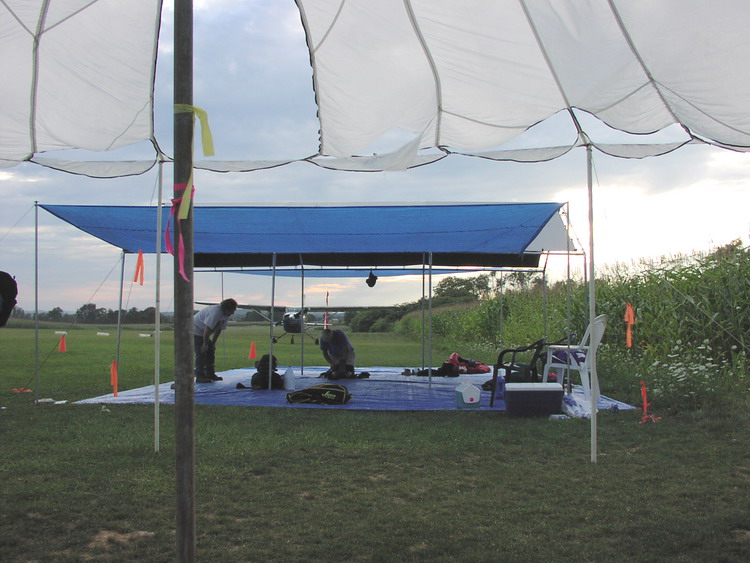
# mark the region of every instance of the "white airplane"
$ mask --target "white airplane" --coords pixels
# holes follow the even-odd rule
[[[322,312],[327,316],[324,323],[306,321],[307,314],[311,311],[310,307],[276,305],[273,310],[283,310],[284,313],[280,321],[275,322],[276,326],[282,326],[284,332],[279,336],[273,336],[273,342],[275,343],[288,334],[290,335],[290,343],[294,345],[294,334],[302,334],[308,336],[318,345],[319,340],[307,333],[309,327],[327,327],[335,320],[340,320],[345,312],[373,308],[384,308],[377,306],[337,306],[335,310],[324,307],[312,308],[317,312]],[[270,313],[271,307],[267,305],[238,304],[238,309],[252,310],[271,323]],[[217,304],[212,302],[203,302],[197,301],[196,304],[205,305],[212,305]]]

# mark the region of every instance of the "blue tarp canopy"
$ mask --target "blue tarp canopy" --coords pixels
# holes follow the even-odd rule
[[[566,249],[566,241],[557,241],[558,248],[531,248],[546,226],[555,219],[562,225],[558,214],[563,203],[495,203],[489,204],[455,204],[331,206],[197,206],[194,210],[194,267],[215,267],[270,266],[275,253],[277,266],[399,266],[424,264],[430,252],[434,266],[537,267],[541,251]],[[43,209],[82,230],[127,252],[155,253],[156,249],[156,207],[140,206],[106,206],[40,205]],[[163,208],[163,226],[168,224],[170,208]]]

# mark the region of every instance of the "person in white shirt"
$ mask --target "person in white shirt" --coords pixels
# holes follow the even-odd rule
[[[215,374],[215,349],[216,343],[222,331],[227,328],[227,322],[237,309],[237,303],[233,298],[223,300],[220,304],[207,307],[195,314],[194,319],[195,376],[197,383],[210,383],[224,379]]]

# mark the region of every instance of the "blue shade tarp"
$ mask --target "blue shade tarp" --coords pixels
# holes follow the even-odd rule
[[[424,264],[430,252],[435,266],[536,267],[539,262],[539,251],[527,252],[528,248],[549,222],[558,217],[562,203],[507,203],[503,204],[322,206],[214,206],[196,207],[194,211],[194,263],[196,267],[270,266],[275,253],[277,266],[315,265],[320,266],[398,266]],[[127,252],[155,253],[156,207],[40,205],[43,209],[82,230]],[[163,224],[167,226],[170,210],[163,210]],[[567,243],[560,241],[561,248],[544,250],[563,250]]]

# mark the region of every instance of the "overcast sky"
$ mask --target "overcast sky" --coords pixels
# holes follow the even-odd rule
[[[318,152],[318,126],[309,57],[294,1],[211,1],[195,2],[195,104],[208,112],[218,159],[279,159],[304,157]],[[620,160],[594,152],[595,257],[599,266],[707,249],[741,238],[747,245],[750,228],[750,156],[713,148],[690,146],[664,156],[640,160]],[[239,174],[195,173],[196,203],[322,202],[545,201],[570,202],[571,220],[577,236],[586,244],[588,239],[585,151],[577,150],[557,160],[540,164],[501,163],[457,156],[409,172],[365,173],[332,172],[302,162],[271,170]],[[15,275],[20,285],[19,306],[28,311],[34,310],[34,203],[154,205],[158,180],[156,170],[137,177],[108,180],[90,179],[27,164],[0,171],[4,199],[0,209],[0,269]],[[120,252],[39,210],[39,308],[43,311],[58,306],[71,312],[87,302],[115,310],[118,304]],[[362,279],[307,281],[307,304],[322,305],[328,290],[332,305],[393,304],[419,299],[421,292],[420,280],[381,279],[374,288],[368,288]],[[156,136],[165,152],[171,155],[172,57],[171,11],[167,5],[161,36],[156,92]],[[224,275],[223,293],[244,302],[270,301],[270,280],[264,277]],[[124,308],[144,308],[154,303],[154,259],[147,257],[145,286],[131,285],[136,259],[130,256],[126,259]],[[196,300],[214,300],[222,297],[222,278],[219,274],[196,273]],[[299,281],[279,280],[276,301],[289,304],[299,303]],[[163,257],[162,310],[171,310],[172,260]],[[165,202],[169,201],[172,169],[165,167]],[[150,154],[140,147],[123,153],[128,157]]]

